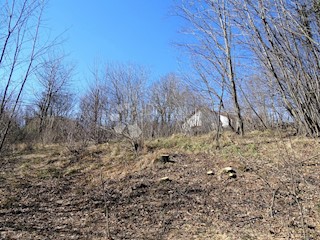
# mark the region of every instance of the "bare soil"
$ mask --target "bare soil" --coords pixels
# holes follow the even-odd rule
[[[102,150],[86,151],[74,154],[59,153],[56,149],[36,150],[29,152],[22,151],[3,158],[0,162],[0,239],[160,239],[320,239],[320,156],[319,144],[314,140],[308,140],[292,142],[288,145],[285,139],[281,142],[259,141],[242,142],[235,148],[230,144],[219,150],[211,152],[189,152],[176,149],[166,149],[172,162],[165,163],[147,157],[150,152],[145,152],[133,159],[116,164],[109,158],[111,146]],[[223,168],[229,166],[235,169],[237,177],[232,178],[220,173]],[[158,156],[156,147],[152,146],[153,156]],[[213,175],[206,174],[209,170],[213,171]],[[168,180],[160,180],[166,176]]]

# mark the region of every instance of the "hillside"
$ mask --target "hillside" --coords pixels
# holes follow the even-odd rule
[[[145,148],[136,155],[127,142],[103,144],[70,151],[64,146],[55,145],[26,147],[18,145],[13,152],[2,159],[0,165],[0,239],[172,239],[320,239],[320,143],[318,139],[288,136],[284,133],[264,132],[252,132],[241,138],[231,133],[224,133],[221,140],[221,149],[216,149],[211,135],[188,137],[179,135],[145,142]],[[231,167],[236,171],[236,176],[229,177],[221,171],[227,167]],[[165,163],[159,160],[163,154],[168,154],[171,161]]]

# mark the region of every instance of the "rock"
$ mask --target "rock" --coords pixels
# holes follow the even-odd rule
[[[162,177],[164,178],[160,178],[159,181],[162,182],[167,182],[172,180],[168,177]]]
[[[62,205],[64,202],[64,200],[57,200],[56,203],[60,205]]]
[[[231,172],[228,174],[229,178],[236,178],[237,177],[235,173],[231,173]]]
[[[235,169],[234,169],[231,167],[226,167],[222,169],[219,174],[219,178],[221,179],[225,178],[223,179],[228,178],[226,179],[236,178],[237,176]]]
[[[208,172],[207,170],[207,175],[214,175],[214,172],[210,170]]]
[[[236,173],[236,171],[231,167],[225,167],[227,168],[223,168],[222,171],[224,173]]]

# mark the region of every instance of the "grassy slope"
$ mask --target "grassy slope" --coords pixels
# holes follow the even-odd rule
[[[320,144],[318,140],[299,137],[288,137],[284,134],[269,132],[252,132],[241,138],[230,133],[224,133],[221,139],[221,149],[216,149],[211,135],[188,137],[179,135],[145,142],[145,149],[137,155],[132,152],[130,146],[124,142],[91,146],[79,152],[70,154],[63,146],[35,146],[33,150],[20,149],[1,160],[0,167],[0,238],[7,239],[105,239],[108,234],[114,239],[302,239],[307,236],[311,239],[320,239],[320,174]],[[219,176],[220,169],[231,165],[237,172],[237,178],[231,179]],[[163,164],[156,159],[163,154],[168,154],[176,162]],[[161,177],[169,177],[170,181],[160,182]],[[206,174],[210,169],[215,173],[212,177]]]

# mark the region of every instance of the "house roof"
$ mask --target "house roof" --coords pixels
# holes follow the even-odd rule
[[[200,111],[203,112],[208,112],[214,114],[218,114],[218,112],[211,109],[207,107],[198,107],[194,112],[187,117],[187,119],[191,117],[195,114]],[[219,113],[221,114],[219,115],[224,116],[230,118],[235,118],[235,115],[229,113],[224,111],[223,111]]]

